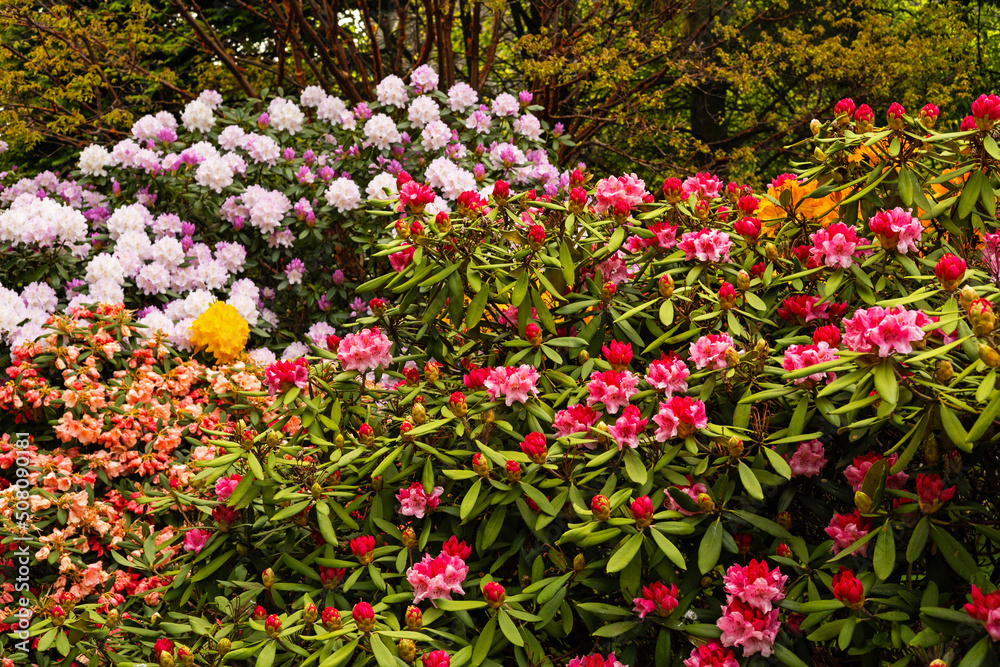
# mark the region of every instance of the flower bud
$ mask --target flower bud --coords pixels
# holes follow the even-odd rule
[[[377,492],[381,491],[383,487],[383,479],[381,475],[376,475],[371,478],[372,488]]]
[[[525,340],[529,342],[534,348],[540,347],[543,341],[542,332],[536,323],[529,323],[526,327],[524,333]]]
[[[600,522],[606,521],[610,516],[610,501],[605,495],[595,495],[591,502],[591,509],[594,515],[594,519]]]
[[[528,245],[531,250],[537,252],[542,248],[546,238],[545,229],[542,225],[535,224],[531,226],[528,232]]]
[[[664,197],[668,203],[675,204],[681,201],[683,197],[683,185],[679,178],[669,178],[664,181],[663,188]]]
[[[65,621],[67,615],[63,608],[57,604],[50,610],[49,615],[51,623],[54,627],[61,627]]]
[[[374,557],[375,540],[374,536],[368,535],[363,535],[350,540],[350,549],[358,560],[361,565],[365,565],[369,564],[373,561]]]
[[[397,648],[399,657],[408,664],[412,664],[416,657],[416,646],[413,640],[405,638],[398,640]]]
[[[810,121],[809,127],[811,132],[813,136],[818,136],[822,128],[822,122],[815,118]]]
[[[262,582],[265,588],[268,589],[272,588],[275,582],[275,576],[273,571],[271,568],[267,568],[262,574]]]
[[[617,290],[616,285],[610,281],[606,281],[602,289],[601,297],[605,302],[609,302],[613,299],[616,294]]]
[[[434,223],[440,234],[445,235],[451,230],[451,223],[449,215],[445,211],[440,211],[435,218]]]
[[[495,421],[495,412],[491,409],[482,413],[482,418],[486,423],[491,424]]]
[[[736,436],[732,436],[727,439],[726,444],[727,451],[730,457],[734,459],[738,459],[743,455],[744,449],[744,444],[741,438]]]
[[[765,255],[766,259],[770,262],[774,262],[778,260],[779,255],[777,247],[773,243],[769,242],[765,246]]]
[[[700,493],[697,497],[696,502],[702,512],[710,512],[715,509],[715,502],[709,494],[705,493]]]
[[[177,656],[181,663],[185,667],[191,667],[194,663],[194,656],[190,648],[183,645],[177,646]]]
[[[669,274],[665,274],[659,278],[658,283],[659,293],[662,298],[670,298],[673,293],[675,284],[673,279]]]
[[[694,213],[696,217],[703,221],[705,220],[710,216],[711,212],[710,204],[705,199],[699,199],[695,201],[694,209]]]
[[[902,131],[904,127],[904,123],[903,116],[905,112],[904,108],[899,103],[893,103],[886,112],[887,123],[890,129],[897,131]]]
[[[334,444],[339,450],[343,450],[344,446],[344,438],[342,433],[337,433],[334,439]]]
[[[736,291],[732,284],[727,282],[723,282],[717,294],[720,308],[724,311],[728,311],[734,307],[737,297]]]
[[[268,614],[267,613],[263,606],[257,605],[252,615],[253,620],[261,621],[265,620]]]
[[[959,303],[963,310],[968,311],[973,302],[979,298],[977,293],[973,287],[969,285],[965,285],[962,289],[959,296]]]
[[[643,530],[652,523],[654,513],[652,503],[648,496],[641,496],[631,501],[630,508],[638,530]]]
[[[266,439],[266,443],[271,449],[280,445],[282,440],[282,434],[278,431],[273,430],[267,432]]]
[[[512,460],[508,460],[505,467],[506,469],[507,483],[512,484],[519,482],[521,478],[521,473],[520,464]]]
[[[790,512],[784,511],[777,514],[775,518],[775,523],[776,523],[787,531],[790,529],[792,522],[792,518]]]
[[[591,359],[589,352],[586,350],[581,350],[578,356],[578,362],[581,366]]]
[[[116,609],[110,609],[105,620],[105,624],[109,629],[113,629],[119,625],[120,621],[120,612]]]
[[[406,611],[405,616],[405,623],[408,630],[416,632],[422,630],[422,614],[419,608],[415,606],[409,606]]]
[[[375,622],[374,612],[372,606],[367,602],[360,602],[353,607],[352,615],[357,625],[359,632],[366,634],[371,632],[374,628]]]
[[[979,359],[987,366],[991,368],[997,368],[1000,364],[1000,355],[995,349],[988,345],[981,342],[978,348]]]
[[[740,555],[745,555],[749,553],[752,541],[752,535],[748,533],[736,533],[733,537]]]
[[[413,528],[408,525],[402,532],[401,538],[402,544],[407,550],[411,549],[417,545],[417,537]]]
[[[484,478],[488,477],[490,473],[491,467],[489,460],[486,456],[478,452],[473,455],[472,464],[473,469],[479,477]]]
[[[748,272],[741,270],[738,275],[736,285],[741,292],[745,292],[749,291],[751,278]]]
[[[303,619],[305,622],[310,624],[315,622],[317,620],[319,613],[317,608],[315,604],[309,603],[304,607],[303,614]]]
[[[165,651],[161,651],[158,657],[158,661],[159,667],[174,667],[175,664],[173,656],[169,652]]]
[[[343,624],[339,611],[335,608],[331,607],[327,607],[322,611],[321,622],[324,628],[329,632],[341,629]]]
[[[229,652],[231,648],[231,639],[224,637],[219,639],[216,645],[215,650],[217,655],[222,656]]]
[[[376,297],[370,300],[369,307],[372,312],[373,316],[377,317],[381,317],[385,312],[386,308],[386,304],[384,300]]]
[[[574,558],[573,563],[573,570],[577,573],[581,572],[585,569],[586,565],[586,559],[582,553],[578,553]]]
[[[862,491],[857,491],[854,495],[854,499],[855,505],[859,512],[863,514],[866,514],[870,512],[872,508],[872,499],[867,494]]]
[[[416,437],[410,433],[413,429],[413,423],[408,415],[400,426],[401,439],[406,443],[412,443]]]
[[[425,365],[424,372],[428,382],[437,382],[440,378],[440,372],[441,364],[433,361],[428,361]]]
[[[794,555],[791,550],[787,544],[782,543],[777,546],[777,555],[786,558],[790,558]]]
[[[508,201],[510,194],[509,184],[503,180],[499,180],[494,183],[492,195],[497,205],[502,206]]]
[[[322,498],[323,494],[323,489],[321,485],[317,482],[312,484],[310,491],[312,496],[314,500],[318,500]]]
[[[726,362],[728,367],[732,368],[738,365],[740,361],[740,355],[735,349],[730,347],[726,351],[725,356]]]
[[[457,391],[452,393],[449,399],[449,409],[455,416],[461,418],[467,416],[468,409],[466,397],[460,392]]]
[[[489,582],[483,586],[483,593],[489,607],[493,609],[501,608],[505,601],[505,590],[503,586],[496,582]]]
[[[273,614],[268,616],[265,622],[265,630],[269,637],[273,639],[277,637],[281,630],[282,624],[280,618],[276,615]]]
[[[374,442],[375,437],[373,428],[366,423],[362,423],[358,430],[359,438],[358,438],[361,443],[366,446],[371,446]]]
[[[568,206],[569,211],[574,214],[580,214],[585,208],[587,200],[587,192],[581,187],[574,187],[570,192]]]
[[[533,463],[541,465],[545,463],[547,459],[547,447],[545,435],[540,432],[532,432],[526,436],[521,444],[521,451],[526,454]]]
[[[955,374],[951,362],[945,359],[943,359],[938,361],[935,371],[935,378],[938,382],[945,383],[949,382]]]
[[[425,407],[422,404],[416,403],[411,407],[411,418],[413,422],[418,425],[424,424],[427,420]]]

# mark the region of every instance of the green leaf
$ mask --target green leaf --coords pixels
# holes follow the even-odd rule
[[[516,307],[520,306],[527,294],[528,288],[528,271],[522,271],[514,286],[511,299],[512,304]]]
[[[524,641],[515,624],[505,610],[501,609],[498,614],[500,628],[506,639],[516,646],[524,647]]]
[[[960,195],[957,210],[957,218],[962,219],[968,217],[975,207],[976,202],[980,199],[980,191],[982,188],[982,182],[985,178],[982,171],[976,169],[964,186]]]
[[[772,466],[777,473],[786,479],[791,479],[791,470],[789,465],[782,456],[772,449],[768,447],[761,447],[762,450]]]
[[[480,665],[486,658],[492,646],[495,633],[498,623],[498,617],[494,616],[486,625],[476,641],[470,664],[473,667]]]
[[[776,643],[773,648],[775,655],[782,663],[791,667],[810,667],[810,665],[802,660],[789,648],[780,643]]]
[[[738,470],[740,478],[744,488],[751,497],[758,500],[763,500],[763,492],[760,483],[749,467],[741,460],[738,465]]]
[[[916,525],[909,541],[906,551],[906,558],[907,562],[912,563],[916,561],[922,553],[929,535],[930,524],[930,520],[928,516],[924,516]]]
[[[900,197],[903,202],[907,207],[912,206],[915,196],[916,190],[920,187],[915,176],[910,169],[903,167],[900,171],[898,179],[898,186]]]
[[[623,539],[619,544],[619,547],[611,557],[607,566],[607,572],[612,573],[621,571],[631,563],[638,553],[643,541],[643,537],[641,533],[637,533]]]
[[[898,403],[899,390],[896,375],[890,359],[885,359],[876,366],[874,370],[874,383],[876,389],[883,400],[894,405]]]
[[[626,473],[633,482],[640,486],[646,483],[648,471],[639,456],[636,450],[630,448],[625,451],[624,457]]]
[[[939,548],[941,553],[955,571],[968,581],[975,579],[981,574],[978,566],[975,560],[969,553],[962,544],[942,528],[936,525],[931,525],[930,530],[932,538]]]
[[[371,637],[370,644],[376,661],[380,667],[397,667],[396,659],[391,650],[386,645],[380,636],[376,635]]]
[[[640,623],[636,621],[622,621],[603,626],[597,629],[593,634],[594,636],[601,637],[617,638],[624,633],[638,626]]]
[[[190,578],[189,582],[198,582],[208,577],[220,568],[233,557],[235,553],[235,549],[229,549],[222,554],[216,557],[207,565],[201,568]]]
[[[967,452],[972,452],[972,445],[964,428],[955,413],[946,404],[940,403],[939,407],[942,426],[947,434],[955,445],[960,449]]]
[[[845,623],[842,627],[838,637],[838,646],[842,651],[846,651],[850,646],[851,641],[853,637],[855,628],[857,623],[857,615],[852,615],[847,618]]]
[[[565,240],[560,246],[560,255],[559,257],[564,279],[567,285],[571,287],[575,284],[575,268],[569,248]]]
[[[258,655],[256,662],[256,667],[271,667],[274,661],[277,645],[275,641],[268,641]]]
[[[465,320],[466,327],[470,331],[475,328],[481,319],[488,299],[490,295],[490,285],[487,281],[475,295],[469,305]]]
[[[358,645],[360,640],[356,639],[339,649],[320,663],[319,667],[336,667],[343,664],[352,656]]]
[[[703,537],[699,547],[698,560],[699,569],[701,574],[705,574],[714,568],[720,556],[723,536],[723,528],[721,524],[721,519],[717,519],[709,525]]]
[[[460,517],[463,521],[467,518],[474,508],[479,496],[482,485],[477,479],[472,485],[463,499],[460,508]]]
[[[974,645],[966,654],[958,664],[957,667],[978,667],[984,664],[988,658],[991,648],[991,637],[987,635]]]
[[[968,433],[966,439],[970,446],[984,436],[987,430],[993,423],[1000,411],[1000,392],[997,393],[979,416]]]
[[[824,624],[807,636],[807,639],[812,642],[820,642],[827,641],[838,636],[842,628],[846,623],[848,619],[839,619]]]
[[[895,543],[890,522],[886,522],[883,526],[877,539],[873,557],[874,570],[879,579],[886,580],[890,577],[895,566],[896,553],[895,550]]]

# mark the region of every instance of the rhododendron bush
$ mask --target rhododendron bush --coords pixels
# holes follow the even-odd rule
[[[937,133],[934,106],[911,116],[895,104],[878,127],[872,109],[843,100],[831,120],[817,121],[799,174],[781,176],[763,193],[704,174],[651,186],[628,174],[604,178],[574,170],[562,195],[496,183],[490,192],[462,191],[449,215],[426,209],[419,196],[369,208],[374,220],[385,221],[376,252],[390,267],[357,288],[368,302],[341,335],[283,362],[235,353],[242,334],[225,330],[223,309],[197,325],[206,353],[178,354],[156,336],[148,343],[118,307],[69,311],[38,344],[15,349],[2,402],[10,427],[35,436],[17,460],[14,441],[4,445],[4,470],[28,469],[30,512],[20,518],[13,484],[2,495],[6,530],[24,538],[33,559],[31,661],[278,665],[680,665],[995,665],[999,631],[997,460],[1000,356],[994,338],[1000,244],[994,196],[1000,153],[994,135],[1000,100],[985,96],[960,131]]]

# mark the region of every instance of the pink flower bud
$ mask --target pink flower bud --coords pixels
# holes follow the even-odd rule
[[[737,296],[736,291],[733,285],[727,282],[723,282],[718,292],[719,303],[722,310],[729,310],[734,307]]]
[[[918,117],[921,123],[928,129],[933,128],[940,114],[940,110],[935,104],[927,103],[921,110]]]
[[[534,347],[539,347],[542,342],[542,334],[540,329],[536,323],[530,323],[525,327],[524,338]]]
[[[526,436],[521,445],[522,452],[526,454],[533,463],[542,464],[547,460],[547,447],[545,435],[540,432],[532,432]]]
[[[374,432],[371,426],[366,423],[362,423],[358,430],[360,442],[368,447],[374,443]]]
[[[602,522],[607,520],[610,516],[610,503],[608,498],[603,495],[595,495],[591,502],[591,511],[593,512],[595,520]]]
[[[982,95],[972,103],[971,110],[975,123],[975,127],[981,131],[986,132],[991,131],[993,127],[1000,118],[1000,96],[992,95]],[[962,130],[972,129],[966,127],[965,121],[963,121]]]
[[[650,525],[653,519],[653,506],[651,500],[648,496],[642,496],[631,501],[630,506],[631,512],[636,523],[637,529],[642,530]]]
[[[422,614],[419,608],[415,606],[409,606],[406,611],[405,616],[405,622],[408,630],[413,631],[418,631],[422,629]]]
[[[683,189],[681,180],[677,178],[668,178],[664,181],[663,188],[664,196],[668,203],[674,204],[677,203],[683,199]]]
[[[510,198],[510,193],[509,184],[505,181],[499,180],[495,182],[492,193],[494,199],[498,205],[503,205]]]
[[[280,618],[276,615],[273,614],[268,616],[265,622],[265,631],[271,639],[276,638],[280,632],[282,624]]]
[[[436,650],[424,654],[422,658],[423,667],[450,667],[450,659],[447,653],[443,650]]]
[[[865,601],[863,585],[861,581],[857,579],[852,571],[846,568],[842,568],[840,572],[833,577],[832,585],[835,598],[839,600],[850,609],[856,611],[862,609]]]
[[[350,547],[352,551],[362,565],[366,565],[372,562],[374,556],[375,538],[370,535],[362,535],[362,536],[352,539],[350,543]]]
[[[496,609],[502,606],[505,601],[505,590],[503,586],[496,582],[490,582],[484,585],[483,590],[484,596],[490,608]]]
[[[521,477],[521,473],[520,464],[512,460],[508,460],[505,467],[508,483],[513,484],[519,482]]]
[[[948,291],[954,291],[964,279],[967,266],[965,260],[949,253],[942,256],[938,261],[934,270],[936,276],[941,283],[943,288]]]
[[[838,122],[844,122],[852,120],[854,118],[855,108],[855,102],[850,98],[843,98],[835,106],[834,115]]]
[[[339,611],[333,607],[325,607],[322,613],[321,621],[324,628],[329,632],[341,629],[342,627],[342,620]]]
[[[903,129],[904,125],[903,117],[905,113],[905,109],[899,104],[894,102],[887,111],[886,116],[889,127],[894,130],[899,131]]]
[[[263,606],[257,605],[254,611],[252,616],[254,620],[263,621],[267,616],[267,612]]]
[[[488,477],[491,467],[488,458],[481,453],[478,452],[473,455],[472,464],[473,469],[479,477],[483,478]]]
[[[734,230],[750,244],[755,244],[759,237],[761,232],[761,222],[757,218],[751,217],[745,217],[738,220],[734,223]]]
[[[353,607],[352,615],[357,625],[359,631],[363,633],[370,633],[374,627],[375,619],[373,608],[368,602],[360,602]]]

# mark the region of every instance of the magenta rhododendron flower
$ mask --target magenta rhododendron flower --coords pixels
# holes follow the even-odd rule
[[[435,509],[440,501],[440,497],[443,492],[443,487],[433,487],[431,494],[426,493],[421,482],[413,482],[409,488],[400,489],[396,496],[401,505],[400,514],[404,516],[410,516],[420,519],[424,518],[426,511]]]
[[[773,607],[772,603],[782,600],[785,596],[784,587],[788,577],[782,574],[777,566],[771,571],[765,562],[755,560],[751,560],[747,566],[731,565],[723,578],[724,586],[726,592],[765,612],[770,612]]]
[[[782,367],[788,372],[812,366],[820,363],[837,360],[836,350],[831,348],[825,341],[811,345],[792,345],[785,351],[782,363]],[[825,380],[829,382],[836,378],[836,374],[831,371],[813,373],[805,377],[795,379],[793,384],[802,384],[808,381],[815,383]]]
[[[390,353],[391,343],[385,335],[376,327],[355,333],[346,335],[338,347],[337,357],[346,370],[365,372],[389,365],[393,361]]]
[[[668,588],[663,582],[655,582],[648,586],[643,586],[642,597],[636,596],[633,601],[634,612],[638,614],[640,619],[644,619],[647,614],[655,612],[658,616],[667,617],[678,605],[678,588],[672,583]]]
[[[902,306],[886,308],[874,306],[867,309],[855,311],[852,317],[843,319],[844,332],[844,345],[853,352],[871,353],[877,347],[878,355],[883,358],[895,354],[907,354],[913,351],[912,343],[922,341],[926,335],[922,327],[932,322],[922,311],[911,311]]]
[[[185,532],[184,547],[185,551],[199,553],[206,545],[211,535],[207,530],[199,529],[192,529]]]
[[[685,667],[739,667],[739,663],[731,649],[722,646],[718,641],[713,639],[706,643],[693,649],[688,659],[684,660]]]
[[[540,376],[534,366],[523,364],[517,367],[502,367],[489,369],[484,385],[491,400],[497,400],[502,397],[509,408],[515,402],[523,404],[527,402],[529,394],[537,397],[538,393],[536,384]]]
[[[609,431],[614,438],[620,451],[626,446],[634,449],[638,447],[638,435],[642,433],[648,421],[647,419],[642,419],[638,407],[629,404],[624,410],[621,417],[616,420],[615,424],[610,427]]]
[[[663,392],[668,396],[686,392],[688,388],[687,382],[690,372],[684,362],[674,352],[667,354],[661,354],[661,358],[650,363],[646,375],[646,380],[651,387]]]
[[[728,333],[719,333],[717,334],[709,334],[701,337],[691,345],[689,352],[690,358],[698,369],[704,369],[715,370],[727,367],[726,353],[729,349],[734,347],[734,342]]]
[[[700,172],[684,180],[682,184],[682,194],[684,199],[688,198],[691,194],[695,194],[697,198],[707,200],[719,198],[722,190],[722,183],[720,179],[712,174],[705,172]]]
[[[988,594],[984,595],[979,587],[974,585],[972,589],[972,602],[964,604],[964,610],[974,619],[982,623],[994,642],[1000,642],[1000,591],[994,591]]]
[[[653,437],[659,442],[665,442],[675,437],[685,438],[693,434],[696,429],[706,427],[708,422],[704,403],[700,400],[685,396],[674,396],[659,404],[659,412],[652,417],[654,422],[659,427]]]
[[[717,625],[722,631],[721,643],[725,646],[738,646],[742,648],[744,657],[759,653],[764,657],[769,657],[773,651],[773,646],[780,624],[778,618],[779,610],[775,609],[769,612],[765,612],[730,596],[730,602],[722,609],[723,615],[717,620]]]
[[[828,322],[843,315],[846,311],[847,303],[820,302],[821,297],[817,295],[800,295],[786,297],[783,301],[777,312],[781,318],[801,326],[814,321]]]
[[[407,268],[411,263],[416,250],[415,246],[408,244],[402,244],[399,251],[390,254],[389,257],[390,264],[395,271],[401,272]]]
[[[731,243],[729,234],[713,229],[703,229],[696,232],[687,232],[682,235],[678,248],[684,251],[686,260],[696,259],[706,262],[730,262],[729,254]]]
[[[922,513],[931,514],[937,512],[942,506],[953,498],[957,488],[953,486],[947,489],[943,489],[943,482],[938,474],[919,474],[915,477],[919,508]]]
[[[898,207],[889,211],[882,211],[878,213],[869,220],[869,226],[873,234],[877,236],[882,247],[888,250],[894,250],[903,254],[917,251],[923,227],[919,219],[913,216],[911,212]]]
[[[561,438],[580,433],[589,433],[590,427],[596,423],[599,416],[595,410],[581,403],[577,403],[557,412],[553,424],[557,438]],[[597,444],[593,441],[589,440],[583,444],[590,450]]]
[[[852,120],[856,108],[853,99],[849,98],[844,98],[837,102],[834,108],[834,114],[835,118],[845,117],[848,120]]]
[[[223,502],[227,501],[243,477],[237,474],[233,474],[228,477],[224,477],[217,480],[215,486],[216,495],[218,500]]]
[[[818,440],[813,440],[801,443],[788,461],[793,476],[799,476],[812,477],[820,474],[827,461],[822,443]]]
[[[862,582],[856,578],[855,574],[850,569],[842,567],[839,573],[833,576],[832,583],[833,592],[836,599],[841,601],[844,605],[853,610],[860,610],[864,605],[864,591]]]
[[[566,663],[566,667],[629,667],[616,659],[615,653],[611,652],[606,657],[601,654],[595,653],[584,656],[580,656],[572,658]]]
[[[851,515],[835,514],[830,524],[824,531],[834,540],[830,552],[835,554],[840,551],[847,548],[857,540],[869,533],[870,527],[870,521],[860,516],[859,510],[855,510]],[[863,557],[867,556],[870,543],[866,543],[855,552]]]
[[[591,406],[598,403],[603,403],[607,412],[613,415],[617,414],[619,410],[628,404],[630,397],[637,392],[637,384],[638,378],[629,371],[613,371],[597,372],[592,374],[587,386],[589,393],[586,405]]]
[[[294,386],[304,390],[308,385],[308,364],[304,358],[300,357],[296,359],[276,361],[265,369],[265,380],[268,386],[269,393],[273,395],[289,389]]]
[[[810,235],[813,246],[809,249],[809,253],[818,263],[827,267],[849,269],[855,257],[871,253],[857,250],[859,246],[869,245],[869,241],[858,236],[854,228],[838,222],[819,230]]]
[[[407,581],[414,587],[414,604],[426,599],[432,601],[441,598],[450,600],[452,594],[465,595],[462,585],[468,573],[468,567],[462,557],[443,550],[437,557],[433,557],[429,554],[425,554],[420,562],[416,563],[406,571]]]
[[[603,215],[620,203],[626,204],[630,209],[643,202],[648,193],[645,189],[645,183],[633,173],[616,178],[612,177],[604,179],[598,182],[595,195],[596,201],[593,208],[597,213]]]
[[[869,453],[855,458],[851,464],[845,468],[844,474],[855,493],[861,489],[864,479],[873,463],[884,458],[881,454]],[[886,480],[885,488],[897,490],[903,488],[908,478],[908,474],[903,470],[895,474],[889,475]],[[892,454],[886,461],[886,470],[891,469],[898,458],[898,454]]]

